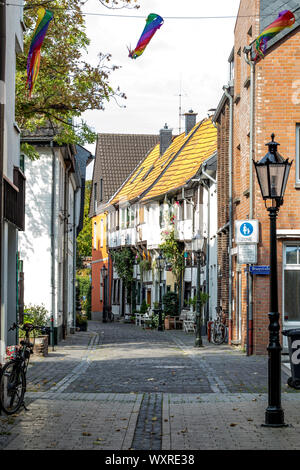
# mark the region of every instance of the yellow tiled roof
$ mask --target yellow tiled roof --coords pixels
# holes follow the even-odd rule
[[[164,154],[160,156],[159,144],[157,144],[135,171],[124,185],[115,195],[111,201],[109,201],[109,205],[119,203],[126,200],[130,201],[145,193],[143,201],[165,193],[172,189],[180,187],[186,183],[191,177],[195,175],[202,162],[214,153],[217,147],[217,131],[212,123],[211,119],[206,119],[201,123],[196,124],[187,136],[183,133],[173,139],[173,141]],[[172,162],[168,168],[165,167]]]
[[[168,192],[170,190],[182,187],[186,182],[196,174],[201,164],[217,150],[217,130],[210,119],[207,119],[199,125],[199,123],[193,128],[190,134],[191,136],[187,143],[174,161],[167,169],[155,185],[145,195],[141,200],[144,201]]]

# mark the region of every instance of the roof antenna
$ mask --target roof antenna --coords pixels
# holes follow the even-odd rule
[[[182,96],[187,96],[187,94],[186,93],[182,94],[182,81],[180,77],[180,85],[179,94],[174,96],[178,96],[179,98],[179,124],[178,131],[179,129],[179,134],[181,134],[181,120],[183,115],[182,112]]]

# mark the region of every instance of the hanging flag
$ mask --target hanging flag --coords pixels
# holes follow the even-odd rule
[[[136,47],[132,52],[128,47],[129,53],[129,58],[135,59],[141,55],[157,30],[160,28],[164,21],[162,17],[156,14],[149,14],[149,15],[146,21],[146,25],[138,42]]]
[[[29,96],[30,98],[36,80],[38,75],[40,62],[40,55],[42,44],[44,40],[50,22],[53,18],[53,13],[43,8],[39,8],[38,13],[38,19],[36,27],[32,38],[27,60],[27,81],[29,92]]]
[[[263,31],[258,37],[255,42],[255,48],[254,53],[256,54],[253,60],[256,61],[259,57],[264,58],[265,53],[267,46],[268,41],[278,34],[280,32],[287,27],[291,27],[295,22],[295,17],[293,13],[289,10],[285,10],[280,12],[278,18],[267,27]]]

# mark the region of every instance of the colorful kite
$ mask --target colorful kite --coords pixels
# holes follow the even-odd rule
[[[146,25],[138,42],[136,47],[132,52],[128,47],[129,53],[129,58],[135,59],[141,55],[144,51],[146,47],[155,33],[162,25],[164,21],[163,18],[156,14],[149,14],[149,15],[146,21]]]
[[[285,10],[280,12],[278,18],[267,27],[264,30],[257,38],[255,44],[255,51],[256,55],[253,60],[256,61],[259,57],[264,58],[265,53],[267,46],[268,41],[278,34],[280,32],[287,27],[291,27],[295,22],[295,17],[293,13],[289,10]]]
[[[49,24],[53,17],[53,13],[43,8],[39,8],[38,13],[38,19],[37,23],[31,43],[27,60],[27,79],[26,86],[28,83],[29,93],[30,98],[36,80],[38,75],[40,62],[40,55],[42,44],[48,29]]]

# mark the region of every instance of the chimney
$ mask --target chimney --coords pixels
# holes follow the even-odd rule
[[[188,111],[190,112],[184,114],[185,118],[185,135],[188,135],[191,130],[195,125],[196,123],[196,119],[197,113],[194,113],[193,110]]]
[[[160,155],[163,155],[164,153],[170,145],[172,141],[172,129],[169,129],[166,123],[164,127],[164,128],[160,130]]]

